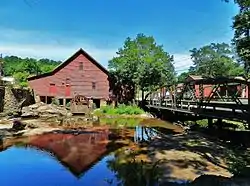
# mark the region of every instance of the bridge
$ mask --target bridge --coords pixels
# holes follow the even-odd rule
[[[155,109],[158,111],[170,111],[170,112],[188,115],[197,116],[209,119],[224,119],[243,122],[248,124],[250,121],[250,97],[249,88],[250,82],[242,78],[231,78],[221,77],[219,78],[190,78],[185,82],[181,84],[167,85],[156,91],[150,92],[146,97],[146,102],[145,106],[150,109]]]

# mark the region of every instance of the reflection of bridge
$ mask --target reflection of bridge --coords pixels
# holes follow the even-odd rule
[[[233,78],[214,78],[204,79],[203,78],[196,80],[190,80],[185,82],[182,86],[172,85],[167,86],[157,91],[148,94],[146,106],[150,109],[161,111],[167,110],[172,112],[185,114],[189,115],[200,116],[206,118],[224,119],[248,122],[250,122],[250,105],[249,84],[246,80]]]

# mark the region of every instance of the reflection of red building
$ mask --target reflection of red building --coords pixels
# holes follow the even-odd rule
[[[83,134],[76,135],[70,134],[64,134],[58,133],[54,134],[52,133],[46,134],[39,136],[33,137],[28,144],[35,147],[51,152],[58,160],[68,168],[69,168],[74,175],[79,176],[87,170],[97,162],[103,155],[107,153],[107,149],[106,147],[108,142],[109,130],[108,129],[98,132],[91,132]]]

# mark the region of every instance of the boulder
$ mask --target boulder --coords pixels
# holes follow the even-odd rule
[[[21,117],[25,117],[25,118],[29,117],[30,118],[39,117],[46,118],[51,117],[66,116],[70,116],[72,115],[66,108],[52,104],[48,104],[50,105],[43,103],[36,103],[36,104],[28,106],[29,107],[23,107],[22,112],[22,113]]]
[[[154,118],[154,116],[152,114],[148,113],[143,113],[145,114],[141,114],[140,117],[145,118]]]
[[[27,125],[18,120],[14,120],[13,122],[12,129],[16,131],[24,130],[26,126]]]

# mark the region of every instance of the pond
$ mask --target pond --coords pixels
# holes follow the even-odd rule
[[[92,125],[94,126],[88,130],[60,130],[45,134],[18,139],[4,141],[2,145],[2,150],[0,153],[0,182],[1,186],[44,186],[42,185],[50,186],[107,185],[116,185],[120,183],[124,185],[132,185],[133,180],[138,178],[136,174],[132,176],[128,174],[138,165],[124,163],[126,153],[130,155],[139,150],[143,151],[143,144],[148,142],[162,133],[166,133],[173,134],[180,133],[182,129],[173,125],[162,121],[149,119],[150,120],[122,119],[118,120],[106,119]],[[142,154],[141,158],[144,158]]]

